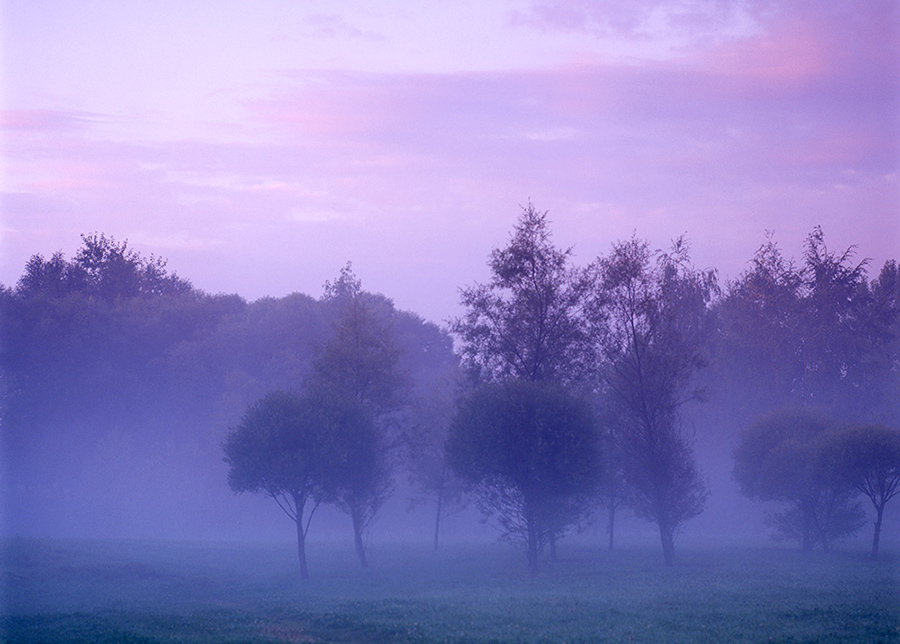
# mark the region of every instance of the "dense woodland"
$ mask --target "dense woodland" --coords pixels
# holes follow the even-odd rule
[[[592,521],[605,525],[613,548],[617,514],[624,511],[655,526],[667,565],[674,563],[676,534],[690,521],[718,511],[734,531],[742,529],[719,500],[737,490],[765,507],[772,532],[809,548],[830,546],[876,516],[873,556],[877,553],[882,512],[900,483],[900,276],[895,260],[874,268],[852,248],[833,251],[820,228],[811,231],[796,260],[767,236],[744,273],[729,281],[693,265],[684,238],[659,252],[637,237],[615,243],[608,254],[576,267],[571,251],[554,245],[549,217],[528,204],[507,241],[489,254],[490,282],[461,287],[462,315],[444,328],[395,307],[387,296],[366,292],[349,265],[317,296],[298,294],[249,302],[236,295],[204,294],[156,259],[102,234],[85,235],[74,257],[33,255],[17,284],[0,291],[2,388],[3,524],[7,534],[258,537],[264,510],[248,503],[253,491],[271,497],[296,524],[302,566],[305,536],[317,529],[313,515],[321,504],[346,515],[363,566],[367,531],[380,520],[390,499],[413,505],[438,546],[443,519],[469,504],[524,550],[532,573],[566,535]]]

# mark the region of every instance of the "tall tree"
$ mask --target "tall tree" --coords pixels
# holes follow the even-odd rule
[[[553,244],[548,214],[529,203],[522,210],[507,246],[490,252],[489,264],[492,279],[486,284],[478,284],[461,290],[461,303],[466,309],[465,314],[451,323],[451,329],[461,341],[461,361],[474,383],[516,380],[580,386],[588,369],[590,355],[589,339],[579,318],[587,286],[582,271],[571,265],[572,249],[559,249]],[[556,538],[559,534],[550,533],[551,556],[555,555]]]
[[[599,352],[603,379],[618,403],[623,427],[619,437],[633,511],[658,525],[666,566],[674,563],[674,535],[679,526],[702,511],[707,492],[682,425],[679,409],[686,401],[700,398],[701,393],[693,384],[694,375],[705,363],[705,343],[711,327],[707,306],[716,286],[713,271],[696,271],[690,263],[686,242],[677,239],[669,254],[652,253],[647,242],[635,238],[614,245],[611,253],[594,263],[594,287],[589,316]]]
[[[597,426],[588,405],[556,385],[522,380],[510,380],[503,383],[483,385],[462,403],[452,425],[448,445],[449,461],[455,472],[475,488],[480,508],[489,516],[497,517],[506,537],[525,544],[529,571],[537,575],[542,549],[581,519],[596,491],[600,470]]]
[[[373,427],[349,426],[343,429],[347,436],[354,435],[357,443],[348,453],[356,454],[360,460],[355,463],[351,460],[336,471],[344,478],[335,485],[339,492],[338,504],[351,516],[356,551],[361,564],[368,565],[364,544],[365,534],[390,491],[392,475],[387,451],[393,447],[392,424],[396,424],[394,414],[402,405],[408,382],[399,368],[400,353],[395,344],[392,330],[393,306],[389,300],[363,291],[359,280],[347,263],[336,281],[326,283],[322,303],[332,311],[334,321],[332,337],[319,351],[313,362],[312,372],[306,384],[310,390],[327,399],[352,401],[368,410],[373,420]]]

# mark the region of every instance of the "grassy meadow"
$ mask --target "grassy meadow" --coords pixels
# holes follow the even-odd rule
[[[537,579],[527,576],[523,553],[502,544],[450,545],[437,552],[421,546],[372,546],[370,569],[359,569],[351,548],[323,543],[310,544],[310,580],[300,581],[293,545],[12,539],[3,541],[1,635],[4,642],[66,643],[237,642],[666,642],[900,642],[900,569],[897,554],[888,551],[880,562],[869,561],[864,550],[804,553],[787,547],[681,544],[675,568],[664,569],[657,546],[624,544],[613,554],[593,546],[562,543],[557,562],[547,562]]]

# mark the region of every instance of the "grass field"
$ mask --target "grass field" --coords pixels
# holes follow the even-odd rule
[[[458,545],[436,552],[412,546],[373,547],[371,569],[359,569],[350,549],[322,544],[310,545],[311,580],[300,581],[292,546],[128,541],[66,541],[14,539],[3,542],[1,634],[4,642],[136,642],[819,642],[900,642],[900,579],[897,556],[891,552],[875,564],[863,552],[803,553],[788,548],[680,545],[676,567],[664,569],[657,547],[624,544],[615,554],[567,543],[560,547],[560,560],[546,565],[539,578],[528,578],[521,553],[502,545]]]

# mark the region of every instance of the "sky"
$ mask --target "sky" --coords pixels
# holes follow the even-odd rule
[[[634,0],[361,1],[271,0],[79,0],[0,0],[0,284],[14,285],[31,254],[75,253],[82,233],[103,232],[145,254],[167,258],[169,268],[209,293],[237,293],[250,300],[298,291],[317,295],[349,260],[366,289],[390,296],[398,306],[439,324],[460,313],[458,288],[490,279],[486,263],[490,250],[505,245],[523,204],[549,211],[556,244],[573,248],[576,263],[584,265],[634,233],[660,248],[684,234],[698,268],[716,267],[722,281],[739,276],[770,230],[787,256],[801,257],[804,237],[821,224],[828,247],[838,252],[856,244],[858,259],[870,258],[873,276],[888,258],[900,259],[900,7],[896,0]]]

